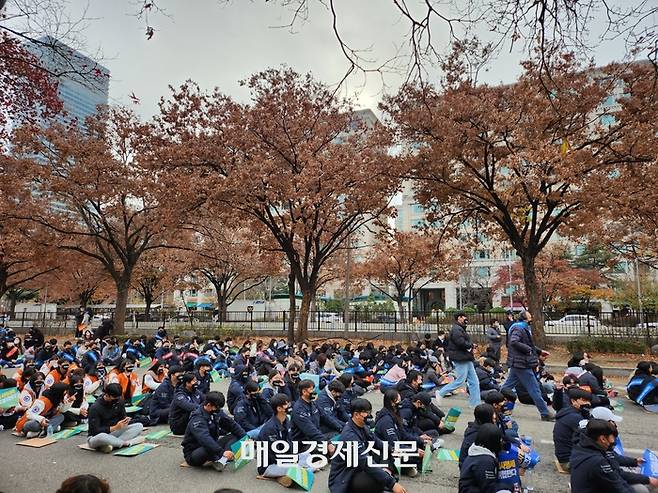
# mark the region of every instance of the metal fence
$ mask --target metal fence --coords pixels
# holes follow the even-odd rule
[[[210,311],[191,311],[187,312],[153,311],[148,317],[142,312],[128,312],[125,323],[128,333],[149,333],[162,326],[206,332],[218,329],[234,329],[246,332],[251,331],[286,332],[290,317],[289,311],[228,311],[221,320],[217,313]],[[335,333],[340,332],[356,334],[421,333],[437,334],[442,331],[447,332],[453,323],[453,312],[412,313],[401,318],[399,313],[387,311],[354,311],[348,312],[348,317],[345,321],[342,313],[312,311],[309,315],[308,327],[309,333]],[[548,335],[556,338],[593,337],[636,339],[650,343],[658,338],[658,313],[607,312],[594,315],[571,313],[545,313],[544,332]],[[56,313],[32,312],[21,312],[9,320],[8,325],[13,328],[26,328],[34,325],[59,331],[75,328],[75,310],[63,310]],[[492,320],[505,321],[505,314],[500,312],[466,312],[469,319],[468,331],[480,339]],[[115,315],[110,310],[97,310],[92,320],[92,327],[96,327],[105,318],[111,318]],[[296,313],[296,325],[299,321],[299,312]]]

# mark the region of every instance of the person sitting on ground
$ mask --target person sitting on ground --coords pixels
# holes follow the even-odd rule
[[[263,442],[267,443],[267,465],[260,465],[257,470],[259,475],[268,478],[272,478],[276,479],[278,483],[285,487],[290,487],[293,483],[292,479],[287,475],[289,467],[276,464],[279,458],[283,459],[286,453],[274,451],[272,444],[276,442],[280,443],[283,442],[287,444],[289,450],[293,450],[293,444],[290,435],[290,421],[287,414],[290,406],[290,402],[288,396],[284,393],[279,393],[272,397],[270,404],[274,414],[261,428],[257,438],[259,442]],[[316,469],[308,462],[309,454],[302,453],[298,457],[298,462],[296,468],[304,468],[312,471]]]
[[[174,395],[170,408],[168,420],[172,433],[176,435],[184,435],[189,420],[190,414],[200,406],[203,400],[203,396],[198,390],[198,384],[193,373],[185,373],[179,379],[179,384],[176,389]]]
[[[589,419],[592,399],[591,393],[579,388],[573,388],[568,391],[568,397],[571,404],[563,408],[557,413],[553,431],[553,438],[555,454],[556,459],[560,468],[565,471],[569,471],[569,463],[574,441],[574,435],[579,432],[579,422],[584,419]]]
[[[606,455],[610,462],[618,471],[620,475],[631,487],[634,493],[649,493],[649,486],[654,488],[658,487],[658,478],[652,478],[635,472],[640,465],[644,462],[644,458],[637,458],[624,456],[618,453],[614,447],[606,451]],[[594,419],[600,419],[608,422],[614,430],[615,439],[618,437],[618,429],[617,424],[623,421],[622,417],[614,414],[611,410],[606,407],[597,407],[591,410],[591,417]]]
[[[326,434],[335,433],[340,433],[347,422],[341,419],[340,406],[340,400],[345,390],[344,384],[339,380],[333,380],[322,390],[317,398],[316,402],[322,416],[321,431]]]
[[[637,366],[633,376],[627,385],[627,392],[628,398],[637,404],[644,406],[644,408],[653,412],[658,412],[658,378],[653,372],[653,367],[654,363],[647,361],[640,361]]]
[[[63,425],[65,427],[72,427],[81,424],[88,416],[89,403],[87,402],[84,390],[84,377],[81,369],[79,369],[72,373],[69,378],[69,394],[74,396],[74,400],[69,408],[64,414],[65,419]]]
[[[222,409],[225,404],[225,397],[221,392],[211,391],[206,395],[202,405],[191,413],[182,443],[184,459],[192,467],[200,467],[210,461],[214,469],[221,472],[228,461],[233,460],[234,456],[230,449],[231,445],[242,438],[246,433],[233,419],[226,415]]]
[[[359,387],[355,385],[353,375],[344,372],[338,379],[344,385],[345,389],[340,400],[339,414],[338,415],[341,420],[347,422],[351,419],[351,403],[354,399],[362,396],[365,392]]]
[[[475,407],[474,412],[474,421],[468,423],[467,427],[464,433],[464,438],[461,445],[459,459],[459,464],[460,468],[467,457],[470,446],[475,442],[477,434],[482,425],[487,424],[495,424],[496,420],[496,414],[492,405],[487,403],[482,403]]]
[[[204,395],[210,391],[210,386],[212,379],[210,372],[212,370],[212,366],[209,359],[205,357],[201,357],[196,359],[194,363],[195,374],[197,381],[199,384],[198,390]]]
[[[268,380],[265,384],[261,390],[261,394],[264,399],[269,402],[274,396],[282,393],[286,393],[283,390],[285,386],[283,375],[277,370],[271,370],[268,375]]]
[[[321,431],[321,425],[330,426],[326,419],[322,417],[320,410],[315,400],[315,383],[311,380],[302,380],[299,385],[300,399],[294,403],[292,410],[291,438],[296,441],[323,442],[332,438],[334,433],[328,433],[326,434]],[[330,454],[334,454],[335,446],[329,443],[327,447]]]
[[[252,381],[250,367],[240,364],[234,368],[235,370],[230,384],[228,390],[226,398],[229,412],[233,414],[235,406],[242,396],[244,387],[248,381]]]
[[[55,493],[111,493],[110,487],[108,482],[93,475],[87,474],[70,477],[64,480]]]
[[[385,446],[382,441],[369,430],[365,423],[371,415],[372,405],[367,399],[357,398],[352,403],[351,418],[342,431],[339,439],[344,442],[353,442],[357,449],[358,463],[348,466],[346,456],[340,453],[332,459],[328,482],[330,493],[379,493],[386,490],[395,493],[405,493],[406,491],[393,475],[390,468],[370,467],[369,462],[369,456],[373,463],[380,463]],[[372,450],[380,451],[378,455],[374,455]]]
[[[32,368],[29,372],[27,370],[22,374],[25,376],[26,372],[30,374],[28,381],[24,386],[19,396],[19,405],[14,409],[21,414],[32,406],[35,401],[40,397],[45,389],[45,377],[43,373],[37,371]]]
[[[556,382],[555,389],[552,398],[552,405],[556,412],[560,410],[564,407],[570,405],[567,393],[572,388],[579,388],[578,379],[574,375],[568,374],[563,377],[562,382]]]
[[[442,386],[447,383],[446,380],[445,373],[437,357],[433,355],[429,356],[427,365],[423,374],[423,384],[432,384],[436,387]]]
[[[272,415],[272,409],[268,402],[264,399],[260,393],[259,385],[253,381],[248,381],[245,386],[242,398],[236,403],[233,414],[236,422],[245,430],[250,438],[257,437],[263,424],[270,419]]]
[[[502,448],[503,441],[500,429],[494,424],[485,423],[479,428],[474,443],[468,448],[468,455],[464,460],[460,470],[458,493],[495,493],[498,474],[498,454]]]
[[[480,364],[475,367],[476,373],[479,381],[481,393],[491,390],[500,390],[500,386],[496,380],[494,375],[495,361],[489,358],[482,358]]]
[[[126,416],[124,399],[122,397],[122,390],[119,384],[114,383],[106,385],[103,395],[94,402],[88,411],[88,422],[89,426],[87,443],[90,447],[105,453],[109,453],[118,448],[131,446],[144,442],[144,437],[139,436],[144,426],[140,423],[130,424],[130,418]]]
[[[122,390],[122,396],[126,402],[130,402],[132,396],[136,394],[139,387],[138,377],[134,370],[135,370],[135,361],[129,358],[125,358],[120,362],[118,366],[111,370],[108,376],[108,383],[118,383]]]
[[[17,422],[15,429],[18,433],[23,433],[28,439],[40,436],[46,436],[48,428],[55,432],[60,430],[60,427],[64,420],[64,414],[70,407],[75,397],[68,395],[69,385],[65,383],[56,383],[43,392],[41,396],[35,400],[33,404]]]
[[[111,338],[103,349],[101,354],[101,358],[104,364],[110,366],[114,366],[118,364],[121,360],[121,350],[117,343],[116,339]]]
[[[178,379],[184,373],[180,366],[174,365],[169,368],[168,375],[153,393],[151,400],[149,402],[149,419],[155,424],[159,424],[168,423],[169,415],[170,410],[176,388],[179,382]]]
[[[411,397],[402,401],[399,407],[399,412],[407,435],[412,435],[424,442],[430,442],[439,436],[438,430],[425,431],[419,426],[419,422],[425,419],[425,411],[431,404],[431,398],[429,394],[421,392]]]
[[[401,441],[410,442],[416,442],[420,455],[417,459],[412,461],[413,467],[407,468],[403,468],[402,472],[412,477],[418,476],[418,468],[421,464],[426,442],[417,435],[410,433],[404,425],[402,418],[399,413],[399,407],[401,403],[401,398],[399,392],[395,389],[387,389],[384,394],[382,409],[377,412],[375,420],[375,435],[383,442],[388,442],[389,450],[393,450],[397,443]],[[427,441],[431,443],[429,436]]]
[[[160,386],[167,376],[167,370],[165,366],[155,359],[154,361],[142,378],[142,386],[141,390],[142,394],[147,394],[155,391]]]
[[[574,445],[570,459],[570,465],[571,487],[573,492],[582,493],[632,493],[632,490],[626,481],[622,478],[618,469],[605,452],[613,448],[616,440],[614,427],[608,422],[598,419],[590,419],[585,429],[579,436],[579,440]]]
[[[47,389],[51,387],[56,383],[64,383],[68,384],[68,375],[71,364],[71,362],[63,358],[57,359],[57,366],[48,373],[45,379],[45,388]]]
[[[404,366],[402,358],[395,357],[393,361],[393,366],[383,375],[381,380],[392,383],[392,384],[396,385],[406,378],[406,369]]]

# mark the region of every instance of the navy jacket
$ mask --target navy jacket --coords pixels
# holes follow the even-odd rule
[[[475,369],[478,378],[481,391],[494,390],[499,390],[499,386],[495,380],[492,374],[488,373],[482,366],[477,366]]]
[[[478,432],[481,425],[477,421],[473,421],[468,423],[467,427],[464,433],[464,438],[460,449],[459,462],[460,469],[465,460],[468,455],[469,448],[475,441]]]
[[[339,411],[341,420],[347,422],[351,419],[351,401],[363,395],[363,392],[359,392],[353,387],[346,389],[340,399],[340,404]]]
[[[448,337],[447,354],[451,361],[456,362],[464,362],[473,361],[474,357],[471,351],[473,346],[471,339],[465,328],[455,322],[452,327]]]
[[[416,441],[419,448],[424,448],[425,445],[423,441],[419,439],[417,435],[413,435],[407,430],[402,422],[398,422],[395,417],[389,409],[383,408],[377,412],[375,422],[375,434],[381,441],[389,443],[389,450],[393,450],[394,443],[400,441]]]
[[[191,413],[200,407],[203,397],[197,390],[190,393],[184,387],[180,386],[176,389],[170,409],[168,421],[172,432],[177,435],[184,434],[190,417]]]
[[[494,453],[483,447],[473,444],[468,448],[468,454],[463,463],[460,470],[459,486],[458,493],[495,493],[498,473],[498,462]]]
[[[226,400],[227,406],[230,413],[233,414],[235,406],[242,396],[243,395],[244,387],[248,380],[242,377],[242,372],[248,371],[248,367],[243,365],[239,365],[235,368],[235,372],[228,389]]]
[[[201,447],[205,448],[211,455],[211,460],[218,460],[222,455],[224,450],[218,443],[219,434],[226,434],[230,433],[241,439],[246,433],[234,420],[229,417],[221,410],[212,415],[205,411],[203,407],[199,407],[190,414],[190,418],[185,431],[185,435],[181,444],[183,448],[183,454],[186,460],[192,452]]]
[[[287,374],[284,378],[285,385],[281,389],[289,398],[290,402],[296,402],[300,398],[299,394],[298,385],[300,381],[299,379],[292,381]]]
[[[417,422],[420,417],[417,409],[409,399],[404,399],[401,403],[398,411],[403,421],[403,424],[406,434],[411,436],[418,437],[424,433],[418,426]]]
[[[572,491],[580,493],[632,493],[632,489],[621,476],[613,460],[608,457],[607,453],[599,448],[594,441],[580,432],[579,437],[573,448],[570,460]]]
[[[583,419],[585,419],[579,410],[571,406],[568,406],[561,409],[557,412],[553,432],[553,438],[555,451],[555,455],[559,462],[564,463],[569,462],[574,442],[574,434],[579,431],[579,422]]]
[[[329,390],[326,388],[320,392],[316,400],[316,403],[319,409],[325,425],[321,427],[322,430],[327,432],[332,431],[341,432],[345,424],[338,416],[338,408],[341,406],[328,394]]]
[[[276,441],[282,441],[287,443],[292,451],[292,441],[290,435],[290,421],[288,417],[284,423],[280,422],[276,416],[272,416],[263,426],[260,431],[257,440],[263,442],[267,442],[268,444],[267,448],[268,458],[267,464],[269,465],[276,464],[277,457],[277,453],[272,450],[271,444]],[[258,474],[262,474],[266,470],[267,466],[262,466],[257,468]]]
[[[273,411],[269,403],[260,395],[253,396],[249,399],[243,394],[242,398],[236,403],[233,414],[236,422],[245,430],[249,431],[259,427],[272,417]]]
[[[331,493],[348,493],[351,481],[354,474],[358,472],[364,472],[371,476],[375,481],[386,489],[391,490],[397,481],[382,468],[373,467],[369,467],[367,461],[367,454],[364,453],[370,442],[374,442],[374,447],[380,451],[383,451],[384,445],[381,440],[374,435],[369,429],[359,427],[350,419],[343,429],[340,436],[340,440],[346,442],[355,442],[358,452],[358,463],[347,467],[345,454],[339,455],[332,459],[328,482],[328,486]],[[373,455],[373,462],[377,463],[381,462],[382,455]]]
[[[205,376],[201,376],[198,370],[194,372],[197,381],[199,384],[198,391],[204,395],[206,395],[210,390],[210,384],[212,380],[209,372],[206,372]]]
[[[149,404],[149,418],[158,418],[158,411],[170,410],[174,395],[174,388],[169,376],[163,380],[163,381],[153,392]]]
[[[326,420],[323,419],[318,406],[314,400],[308,403],[301,399],[293,404],[292,412],[291,439],[298,441],[316,441],[320,442],[326,440],[320,428],[322,421],[326,424]]]
[[[537,351],[528,325],[525,321],[521,321],[514,324],[510,327],[509,333],[508,354],[507,363],[509,368],[532,369],[538,365],[538,358]]]

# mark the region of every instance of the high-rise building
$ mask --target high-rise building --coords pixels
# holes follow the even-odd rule
[[[39,39],[37,45],[29,45],[28,47],[38,59],[42,67],[50,73],[58,84],[58,94],[63,106],[63,112],[57,117],[57,121],[64,123],[75,120],[82,125],[86,118],[96,113],[98,105],[107,105],[108,101],[110,73],[108,69],[87,56],[52,37],[47,36]]]

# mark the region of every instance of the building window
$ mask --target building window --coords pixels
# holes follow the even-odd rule
[[[488,250],[484,249],[480,250],[476,250],[474,256],[475,259],[486,259],[490,258],[490,254]]]

